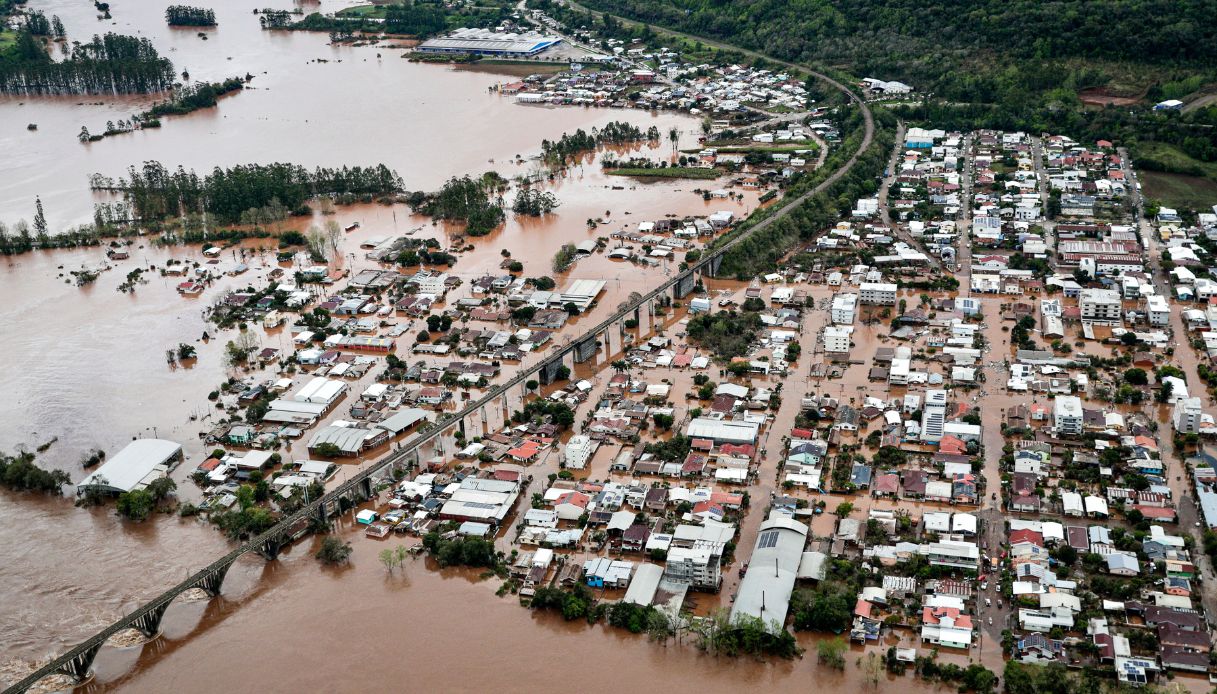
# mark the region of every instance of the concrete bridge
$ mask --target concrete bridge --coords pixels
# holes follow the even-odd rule
[[[133,627],[151,638],[159,634],[160,623],[170,604],[183,593],[198,587],[214,597],[219,594],[229,568],[241,556],[253,552],[272,562],[285,545],[307,533],[311,518],[325,519],[337,515],[372,497],[376,482],[395,466],[416,460],[422,447],[457,427],[464,429],[467,417],[484,416],[486,406],[497,406],[508,412],[507,397],[512,388],[525,383],[535,374],[543,385],[553,382],[563,366],[584,362],[597,353],[601,340],[607,348],[610,329],[624,335],[624,321],[633,317],[644,335],[653,328],[656,302],[669,295],[677,301],[692,292],[698,276],[713,277],[720,267],[724,254],[743,241],[770,226],[813,196],[828,188],[850,170],[873,140],[874,124],[869,106],[845,85],[821,73],[811,73],[846,94],[862,111],[865,123],[864,136],[859,146],[844,165],[811,190],[768,209],[766,217],[737,234],[735,238],[710,251],[658,287],[625,306],[577,338],[569,342],[537,364],[522,368],[515,376],[457,412],[440,418],[432,427],[382,459],[373,462],[329,492],[280,520],[277,524],[121,618],[102,631],[58,657],[7,689],[4,694],[24,693],[46,676],[63,673],[83,682],[90,678],[92,662],[109,637]],[[648,319],[644,330],[642,319]]]

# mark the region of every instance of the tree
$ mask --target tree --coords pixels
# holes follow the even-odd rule
[[[327,244],[332,254],[330,258],[338,258],[341,247],[343,235],[342,228],[336,220],[328,219],[325,223],[325,235]]]
[[[313,225],[308,228],[305,234],[306,245],[311,256],[315,261],[324,262],[327,258],[326,252],[328,244],[325,234],[319,227]]]
[[[1165,403],[1169,401],[1173,392],[1173,382],[1169,381],[1164,381],[1159,388],[1156,397],[1157,402],[1161,403]]]
[[[847,649],[847,645],[843,638],[835,638],[823,639],[817,643],[817,656],[820,663],[839,670],[843,670],[845,665],[844,654]]]
[[[868,653],[857,661],[859,666],[862,671],[863,681],[872,688],[877,688],[883,677],[886,667],[883,657],[873,651]]]
[[[850,502],[841,502],[836,508],[834,512],[839,518],[847,518],[854,508],[854,505]]]
[[[155,501],[151,492],[146,489],[134,489],[119,495],[116,505],[118,514],[132,521],[141,522],[147,519],[151,514],[155,506]]]
[[[1134,367],[1125,371],[1123,375],[1125,381],[1131,385],[1140,386],[1148,385],[1148,375],[1143,369]]]
[[[675,421],[673,415],[658,413],[653,414],[653,420],[657,428],[663,431],[670,431]]]
[[[33,220],[33,226],[35,235],[41,243],[45,241],[48,235],[48,227],[42,203],[40,197],[36,197],[35,208],[35,214]]]
[[[344,455],[343,450],[335,444],[328,442],[324,442],[314,447],[313,450],[318,456],[326,458],[340,457]]]
[[[400,565],[399,557],[393,549],[385,548],[378,553],[378,557],[380,561],[385,567],[388,572],[392,573],[395,568]]]
[[[564,271],[569,268],[576,258],[577,254],[577,249],[573,243],[567,243],[561,246],[555,254],[552,261],[552,268],[555,273],[559,273]]]
[[[329,565],[333,565],[344,564],[348,562],[353,550],[349,542],[344,542],[340,539],[331,535],[327,535],[323,540],[321,546],[315,556],[319,560],[324,564]]]
[[[176,483],[172,478],[165,476],[154,480],[147,485],[146,489],[151,497],[154,504],[159,504],[167,499],[176,491],[177,487]]]

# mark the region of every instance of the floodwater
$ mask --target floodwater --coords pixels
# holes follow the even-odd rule
[[[146,159],[205,171],[215,166],[274,161],[333,166],[384,162],[402,175],[409,189],[434,189],[450,176],[496,170],[508,177],[531,173],[541,140],[623,119],[665,132],[665,142],[642,153],[658,159],[672,154],[666,133],[676,127],[686,148],[695,142],[698,122],[680,114],[617,110],[520,106],[488,90],[512,75],[410,63],[387,46],[331,47],[324,34],[262,32],[247,4],[231,0],[212,2],[221,26],[202,32],[166,28],[158,7],[114,3],[112,20],[100,22],[87,2],[34,0],[30,7],[62,18],[71,40],[106,31],[146,35],[192,79],[216,80],[248,73],[256,76],[250,88],[223,99],[217,108],[163,121],[164,128],[115,136],[85,146],[75,139],[82,125],[95,132],[148,106],[154,98],[0,98],[0,150],[5,152],[4,176],[0,178],[0,221],[32,217],[35,196],[41,196],[52,231],[90,220],[94,198],[86,180],[94,172],[116,177]],[[54,442],[37,460],[81,479],[80,455],[94,446],[113,454],[134,437],[158,436],[183,443],[186,462],[174,472],[184,499],[199,495],[185,477],[205,453],[200,437],[219,413],[206,395],[227,377],[220,358],[234,332],[218,332],[203,319],[203,310],[227,290],[264,285],[275,264],[268,241],[250,240],[224,254],[223,262],[247,261],[248,273],[219,279],[199,297],[182,297],[174,290],[180,279],[159,274],[169,259],[204,262],[199,248],[159,248],[137,238],[128,260],[117,261],[90,286],[77,288],[68,272],[105,263],[101,249],[63,250],[0,259],[0,378],[8,392],[0,406],[0,451]],[[228,546],[220,534],[200,523],[162,516],[140,526],[120,522],[111,509],[77,510],[68,499],[41,498],[0,492],[0,541],[9,560],[0,565],[1,683],[12,679],[12,663],[53,657],[221,554]],[[428,653],[436,686],[465,680],[447,666],[438,649],[460,654],[471,630],[511,632],[517,648],[538,653],[565,642],[565,649],[602,649],[608,639],[665,668],[674,660],[694,669],[697,657],[599,631],[569,640],[566,626],[546,621],[535,629],[528,614],[467,581],[432,576],[415,565],[408,585],[385,586],[365,543],[357,542],[359,563],[351,571],[322,575],[304,550],[282,565],[245,560],[231,573],[224,600],[174,605],[166,624],[167,636],[147,648],[168,653],[195,643],[178,643],[198,624],[202,633],[229,645],[268,639],[251,626],[277,623],[258,614],[268,608],[290,623],[308,622],[336,641],[331,667],[345,671],[361,649],[358,637],[342,634],[396,599],[390,630],[417,623],[440,628],[406,627],[411,639],[394,637],[405,650]],[[722,181],[637,182],[605,176],[592,158],[547,185],[562,201],[556,213],[544,219],[515,219],[462,255],[453,272],[466,281],[499,268],[504,248],[525,265],[525,276],[551,275],[550,258],[561,243],[593,239],[668,214],[696,216],[727,208],[741,217],[756,206],[756,194],[705,203],[695,187],[721,187]],[[368,238],[411,232],[450,244],[461,234],[458,226],[430,224],[401,206],[360,205],[338,209],[339,223],[361,222],[334,262],[355,269],[369,265],[357,245]],[[632,292],[646,290],[675,268],[644,268],[594,254],[556,279],[595,278],[610,281],[598,307],[574,322],[575,330],[604,318]],[[188,657],[158,658],[131,671],[132,688],[214,690],[214,677],[191,673]],[[227,673],[282,691],[300,675],[287,659],[279,669],[240,666],[236,657]],[[140,648],[106,652],[97,664],[101,681],[124,677]],[[472,658],[488,665],[468,686],[493,677],[505,654],[489,647]],[[185,365],[167,365],[164,352],[182,342],[194,345],[199,358]],[[263,346],[292,349],[288,332],[252,327]],[[142,267],[145,279],[131,295],[114,291],[129,271]],[[356,620],[338,619],[326,605],[351,604]],[[306,11],[329,11],[353,2],[304,3]],[[363,668],[376,678],[400,675],[396,657],[391,669]],[[468,295],[467,283],[448,300]],[[348,659],[336,642],[354,648]],[[301,228],[318,219],[289,221]],[[605,220],[590,230],[587,219]],[[331,416],[345,415],[345,402]]]
[[[590,627],[583,621],[565,622],[553,614],[534,614],[520,607],[513,596],[495,597],[499,580],[479,581],[472,572],[430,570],[420,558],[391,575],[376,560],[379,543],[356,538],[351,568],[323,568],[299,547],[275,567],[251,560],[234,568],[235,580],[224,601],[203,609],[193,604],[172,606],[166,618],[166,636],[144,648],[157,652],[130,669],[141,648],[103,651],[97,662],[97,681],[83,691],[196,692],[250,688],[273,692],[326,691],[364,691],[404,687],[412,691],[555,691],[573,686],[580,692],[653,691],[690,685],[709,692],[734,692],[746,687],[762,687],[768,691],[807,691],[809,687],[862,688],[860,670],[852,665],[858,651],[847,655],[847,669],[839,673],[816,665],[815,638],[804,637],[799,641],[808,652],[798,661],[772,661],[708,656],[694,647],[695,635],[663,644],[603,626]],[[891,682],[929,692],[929,687],[906,677]]]
[[[201,31],[167,28],[160,7],[113,3],[112,20],[98,21],[92,5],[71,0],[36,0],[28,6],[62,18],[70,40],[86,40],[94,34],[109,31],[146,36],[193,81],[253,75],[248,89],[223,98],[220,106],[184,117],[163,118],[163,128],[112,136],[86,146],[76,139],[83,125],[95,134],[104,131],[106,122],[123,120],[157,100],[153,97],[0,98],[0,151],[5,152],[5,174],[0,183],[0,220],[32,219],[35,196],[41,196],[52,230],[91,220],[93,199],[87,186],[90,173],[121,177],[129,167],[150,159],[204,173],[214,167],[248,163],[291,162],[311,167],[385,163],[403,176],[407,189],[436,189],[449,176],[498,169],[505,175],[520,173],[503,164],[514,156],[538,152],[541,141],[581,127],[585,129],[624,117],[645,128],[654,123],[665,135],[673,125],[685,133],[685,146],[692,146],[700,127],[696,119],[603,109],[527,107],[515,104],[513,97],[488,94],[488,87],[515,79],[506,75],[408,62],[392,41],[376,46],[330,46],[324,33],[262,31],[249,3],[221,0],[208,4],[217,14],[218,28]],[[305,11],[328,11],[357,3],[352,0],[304,4]]]

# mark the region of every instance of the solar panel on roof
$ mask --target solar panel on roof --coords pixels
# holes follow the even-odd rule
[[[771,548],[776,547],[779,533],[776,531],[768,531],[760,535],[757,547],[758,549]]]

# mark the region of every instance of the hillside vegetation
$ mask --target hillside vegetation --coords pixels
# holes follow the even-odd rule
[[[1207,0],[951,0],[734,0],[587,0],[589,7],[762,51],[786,60],[846,66],[857,75],[906,80],[945,99],[975,102],[1004,102],[1061,88],[1072,90],[1106,86],[1159,87],[1217,66],[1217,24],[1212,21],[1217,5]]]

